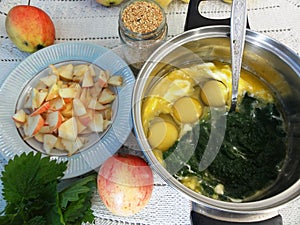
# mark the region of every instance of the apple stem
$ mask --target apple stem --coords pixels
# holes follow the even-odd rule
[[[30,1],[32,0],[28,0],[28,7],[30,5]]]

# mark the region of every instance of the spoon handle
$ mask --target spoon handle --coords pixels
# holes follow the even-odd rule
[[[242,63],[242,59],[244,47],[246,31],[247,15],[247,7],[246,0],[233,0],[232,4],[231,13],[230,36],[231,53],[232,73],[232,94],[231,111],[234,111],[237,103],[238,91],[238,87]]]

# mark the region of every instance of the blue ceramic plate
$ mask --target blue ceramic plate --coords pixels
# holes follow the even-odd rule
[[[121,75],[123,78],[123,85],[114,89],[117,97],[113,105],[113,118],[112,123],[106,132],[99,136],[77,153],[69,157],[65,154],[53,154],[50,157],[59,161],[68,161],[68,166],[63,179],[79,176],[99,167],[107,158],[115,153],[122,145],[126,140],[132,129],[131,106],[131,98],[135,81],[134,75],[126,63],[120,57],[110,50],[98,45],[82,43],[63,43],[61,44],[56,44],[41,50],[31,55],[18,65],[5,80],[0,88],[0,97],[1,101],[0,108],[0,156],[7,161],[16,155],[24,152],[37,151],[34,143],[25,142],[22,138],[12,119],[16,109],[19,108],[20,101],[32,86],[35,81],[49,70],[48,68],[50,64],[59,65],[66,63],[91,63],[100,68],[110,71],[112,75]]]

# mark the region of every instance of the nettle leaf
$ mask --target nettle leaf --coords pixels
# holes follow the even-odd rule
[[[84,215],[82,219],[82,223],[83,222],[87,223],[86,222],[92,223],[94,221],[95,217],[93,213],[93,210],[90,208],[84,212]]]
[[[19,156],[15,156],[5,167],[1,179],[3,183],[3,195],[7,203],[4,211],[6,215],[11,214],[16,216],[10,218],[13,225],[22,224],[45,224],[50,225],[54,224],[56,225],[65,224],[58,222],[61,220],[62,216],[58,206],[58,196],[57,189],[58,179],[62,177],[67,167],[66,162],[58,163],[54,160],[50,160],[50,157],[43,157],[42,159],[41,153],[35,153],[31,152],[27,154],[25,152]]]
[[[55,200],[55,204],[47,210],[47,213],[45,215],[47,221],[47,225],[54,225],[52,224],[59,225],[66,225],[65,220],[64,222],[63,216],[61,210],[59,206],[59,200],[58,193],[56,193]]]
[[[68,203],[71,202],[78,201],[80,197],[78,196],[81,194],[91,192],[91,188],[95,187],[96,183],[96,175],[92,174],[94,175],[91,175],[76,181],[73,183],[71,185],[60,192],[60,205],[62,208],[66,208]]]
[[[79,224],[80,225],[82,221],[87,222],[93,221],[94,217],[93,213],[91,209],[91,199],[92,195],[96,188],[96,173],[88,176],[77,181],[70,186],[63,190],[60,194],[60,203],[66,224],[71,225],[75,225]]]
[[[44,217],[40,216],[37,216],[33,218],[32,219],[25,223],[23,224],[26,225],[46,225],[46,222]]]
[[[13,225],[80,225],[84,222],[90,222],[94,220],[94,216],[91,207],[91,198],[93,193],[96,188],[96,174],[90,175],[72,183],[62,191],[58,192],[58,181],[62,176],[67,167],[67,162],[58,163],[48,157],[42,157],[40,152],[35,154],[32,152],[28,154],[23,153],[8,162],[2,174],[3,190],[3,195],[7,203],[4,212],[4,216],[0,216],[0,224]]]
[[[29,198],[33,198],[37,197],[36,193],[32,192],[30,188],[36,172],[38,164],[36,158],[31,154],[27,155],[23,154],[22,155],[13,157],[15,158],[11,160],[10,159],[4,170],[2,174],[3,189],[4,191],[3,195],[7,202],[8,201],[17,202],[22,201],[23,197]],[[32,163],[31,167],[27,166]]]
[[[20,216],[21,215],[13,214],[6,214],[2,216],[0,216],[0,224],[11,225],[23,225],[24,223],[24,222]]]
[[[90,191],[90,188],[85,186],[83,186],[75,189],[73,188],[62,195],[62,198],[60,206],[63,208],[66,208],[68,203],[71,202],[78,201],[80,197],[78,196],[81,194],[86,193]]]
[[[88,195],[88,199],[85,195],[81,195],[81,198],[77,201],[73,202],[72,201],[64,212],[64,220],[65,220],[67,224],[76,222],[77,221],[84,217],[84,212],[90,208],[91,204],[89,200],[91,196],[92,195]]]
[[[34,154],[32,151],[27,156],[25,152],[19,156],[15,156],[11,161],[10,159],[8,163],[5,167],[5,169],[2,174],[3,190],[4,190],[3,195],[6,201],[19,202],[23,200],[24,198],[29,199],[37,198],[41,191],[41,185],[42,185],[55,180],[63,176],[63,173],[66,169],[66,163],[61,163],[59,164],[54,161],[50,161],[50,157],[45,157],[41,160],[41,153]]]
[[[64,176],[64,172],[67,168],[67,162],[65,162],[57,163],[56,161],[52,160],[51,161],[49,157],[45,157],[40,160],[40,166],[37,174],[36,175],[36,179],[45,184],[50,182],[55,181]],[[51,171],[51,173],[48,172]]]

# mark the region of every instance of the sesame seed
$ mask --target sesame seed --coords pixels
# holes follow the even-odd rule
[[[156,30],[161,24],[163,20],[163,14],[161,9],[159,6],[152,2],[144,1],[136,1],[129,5],[124,9],[121,17],[125,27],[133,32],[138,33],[145,34]]]

